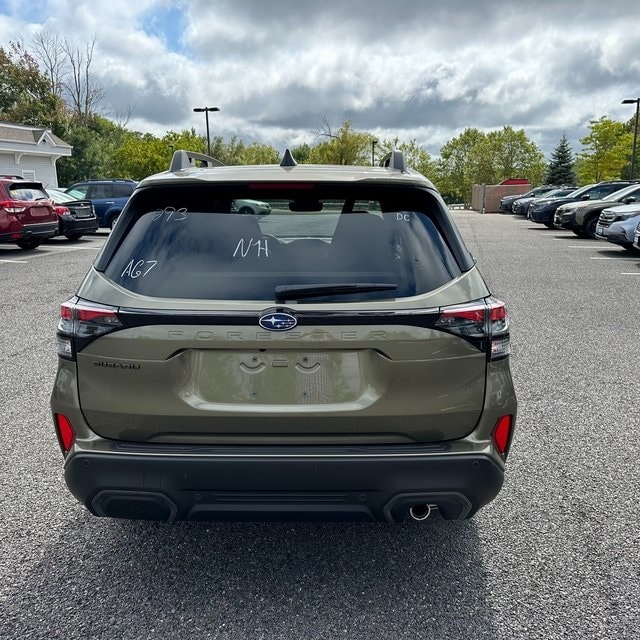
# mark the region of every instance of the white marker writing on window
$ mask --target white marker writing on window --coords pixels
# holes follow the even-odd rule
[[[269,257],[268,244],[268,239],[256,240],[252,238],[248,240],[241,238],[238,243],[233,254],[233,257],[240,255],[240,257],[245,258],[251,253],[253,253],[252,248],[255,247],[257,251],[257,257]]]

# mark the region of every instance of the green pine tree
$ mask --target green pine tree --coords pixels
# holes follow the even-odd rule
[[[576,179],[575,160],[567,139],[566,133],[563,133],[561,140],[552,153],[551,160],[548,165],[545,183],[553,185],[576,185]]]

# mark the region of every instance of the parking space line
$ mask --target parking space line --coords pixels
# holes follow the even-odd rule
[[[634,261],[638,261],[638,258],[620,256],[622,257],[597,257],[591,256],[590,259],[595,260],[613,260]]]
[[[81,247],[71,246],[67,247],[63,246],[56,246],[50,245],[40,248],[44,251],[69,251],[92,250],[97,250],[101,248],[101,244],[99,247],[90,246],[92,247]]]
[[[0,263],[12,263],[25,264],[29,261],[25,260],[14,260],[4,259],[0,259]]]
[[[636,276],[640,275],[640,271],[636,272],[623,272],[619,275],[636,275]]]

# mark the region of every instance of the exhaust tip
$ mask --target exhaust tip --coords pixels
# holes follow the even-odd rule
[[[410,515],[414,520],[419,521],[423,521],[427,519],[431,514],[434,505],[426,504],[421,504],[419,505],[413,505],[409,510]]]

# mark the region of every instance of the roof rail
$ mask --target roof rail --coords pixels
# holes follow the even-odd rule
[[[174,172],[196,166],[196,161],[199,161],[202,165],[207,167],[220,166],[224,166],[224,163],[210,156],[195,152],[183,150],[176,150],[173,155],[169,169],[169,171]]]
[[[380,167],[386,167],[397,170],[403,172],[407,169],[406,168],[403,152],[398,150],[393,150],[382,158],[379,164]]]

